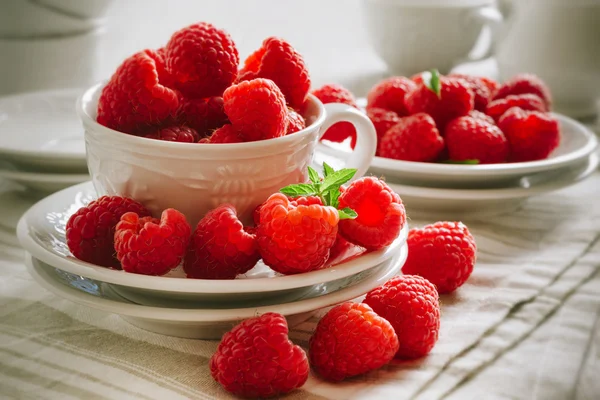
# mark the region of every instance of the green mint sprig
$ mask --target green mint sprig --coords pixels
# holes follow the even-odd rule
[[[422,77],[424,85],[433,92],[435,93],[438,98],[441,98],[441,85],[439,71],[436,69],[432,69],[429,71],[427,71],[422,74]]]

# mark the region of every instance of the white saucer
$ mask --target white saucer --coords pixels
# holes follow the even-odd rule
[[[32,172],[19,170],[13,165],[7,162],[0,161],[0,177],[20,184],[34,190],[46,193],[50,193],[90,180],[89,174],[84,174],[54,173]]]
[[[21,168],[51,170],[63,172],[69,171],[80,172],[87,171],[84,135],[84,131],[80,121],[75,111],[76,100],[82,92],[77,89],[58,90],[20,94],[0,98],[0,157],[4,160],[13,162]]]
[[[399,272],[407,256],[407,246],[405,245],[394,259],[390,259],[378,266],[371,275],[357,283],[355,277],[347,278],[345,283],[340,283],[337,289],[331,293],[314,297],[307,296],[294,302],[253,307],[245,307],[244,302],[233,305],[241,308],[219,309],[181,309],[165,307],[155,307],[136,304],[121,297],[112,290],[110,285],[71,274],[56,269],[28,255],[26,262],[29,273],[42,287],[59,296],[82,305],[111,313],[118,314],[127,321],[140,328],[161,334],[180,337],[204,339],[219,339],[223,333],[230,329],[241,320],[253,317],[268,312],[277,312],[287,317],[288,324],[292,327],[306,320],[318,310],[335,304],[353,299],[384,283]]]
[[[327,268],[302,274],[286,276],[279,275],[260,262],[243,277],[233,280],[209,280],[187,279],[180,266],[163,277],[134,274],[98,266],[76,259],[70,254],[64,237],[65,226],[68,219],[75,211],[96,197],[96,193],[90,181],[55,193],[39,201],[22,216],[17,227],[17,235],[22,246],[37,258],[59,269],[88,278],[121,286],[119,290],[132,296],[156,297],[192,301],[203,301],[226,302],[249,300],[287,295],[291,292],[306,291],[308,287],[318,284],[351,276],[379,265],[396,254],[406,240],[408,229],[406,225],[399,237],[385,249],[360,255],[350,254],[356,257]]]

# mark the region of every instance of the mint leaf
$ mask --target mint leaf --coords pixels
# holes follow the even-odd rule
[[[280,192],[286,195],[291,197],[306,196],[316,195],[317,193],[313,185],[307,183],[298,184],[290,185],[280,189]]]
[[[433,92],[435,93],[438,98],[441,98],[441,86],[440,77],[439,73],[437,69],[433,69],[423,73],[422,76],[424,85]]]
[[[357,170],[355,169],[341,169],[327,176],[323,181],[321,187],[321,192],[326,192],[334,187],[337,188],[343,184],[347,182],[356,174]]]
[[[339,203],[338,199],[341,193],[338,187],[336,190],[333,190],[329,192],[328,191],[329,195],[330,205],[338,209]]]
[[[312,168],[313,167],[308,166],[308,173],[310,181],[314,184],[320,184],[320,178],[318,172]]]
[[[324,176],[326,177],[334,173],[335,172],[333,168],[326,163],[324,161],[323,166],[324,172]]]
[[[443,161],[440,163],[451,164],[462,164],[475,165],[479,164],[479,160],[475,159],[470,159],[466,160],[449,160]]]
[[[347,207],[346,208],[339,210],[338,209],[339,218],[340,220],[347,219],[354,219],[358,216],[356,212],[353,210]]]

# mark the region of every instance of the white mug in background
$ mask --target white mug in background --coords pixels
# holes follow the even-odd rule
[[[502,17],[496,8],[494,0],[362,0],[363,13],[371,42],[376,52],[386,63],[392,74],[408,76],[436,67],[441,73],[447,73],[457,64],[474,59],[469,56],[482,32],[483,28],[489,23],[494,22],[498,23]],[[491,43],[488,50],[475,59],[485,58],[490,55]]]

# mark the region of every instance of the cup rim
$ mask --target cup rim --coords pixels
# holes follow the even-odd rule
[[[270,139],[250,142],[234,143],[187,143],[175,142],[151,139],[122,132],[109,128],[100,124],[88,112],[89,107],[97,108],[98,99],[94,99],[95,95],[104,88],[106,82],[102,82],[94,85],[86,90],[77,100],[76,109],[77,113],[83,124],[88,126],[97,133],[101,133],[109,138],[117,140],[122,143],[128,143],[135,146],[136,144],[146,146],[151,146],[157,149],[174,150],[178,150],[194,148],[198,150],[203,149],[211,149],[219,151],[228,150],[235,151],[265,148],[293,142],[311,134],[323,123],[326,117],[326,113],[324,105],[316,96],[309,94],[307,100],[317,106],[318,112],[317,118],[308,126],[301,130],[292,134]]]

